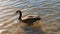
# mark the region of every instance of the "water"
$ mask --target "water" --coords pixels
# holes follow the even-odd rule
[[[60,29],[59,28],[60,28],[60,0],[0,0],[0,32],[1,34],[18,34],[21,33],[21,34],[29,34],[30,33],[30,34],[42,34],[42,33],[44,34],[43,32],[45,32],[46,34],[60,34]],[[39,22],[41,25],[39,25],[36,23],[35,25],[37,25],[36,28],[34,28],[32,29],[32,27],[26,27],[24,26],[24,27],[21,27],[23,25],[18,22],[18,20],[17,20],[19,15],[18,14],[15,14],[16,10],[19,9],[23,12],[23,17],[26,16],[29,14],[29,15],[40,15],[41,18],[43,19]],[[39,28],[41,26],[41,29]],[[33,33],[34,31],[35,33]],[[43,30],[41,31],[41,30]],[[22,32],[24,32],[22,33]],[[39,30],[39,31],[38,30]],[[18,31],[18,32],[17,32]]]

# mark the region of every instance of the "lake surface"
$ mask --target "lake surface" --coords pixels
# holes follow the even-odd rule
[[[0,0],[0,34],[20,34],[18,33],[23,34],[60,34],[60,0]],[[39,23],[34,24],[38,26],[34,26],[34,28],[25,26],[26,25],[24,24],[20,24],[18,21],[18,16],[20,15],[14,13],[19,9],[22,11],[23,15],[23,17],[29,15],[40,15],[41,19],[42,18],[39,22]],[[22,27],[20,26],[24,26],[25,27]],[[41,27],[41,28],[40,29],[40,27]],[[38,32],[38,30],[39,30],[39,31]]]

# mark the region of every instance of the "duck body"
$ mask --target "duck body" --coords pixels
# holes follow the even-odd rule
[[[34,22],[41,20],[41,18],[32,16],[27,17],[29,18],[24,19],[20,18],[22,17],[22,13],[19,9],[16,13],[20,12],[19,13],[20,15],[18,19],[24,23],[29,24],[28,26],[32,25]]]
[[[22,20],[23,23],[31,24],[30,25],[37,21],[41,19],[42,18],[33,18],[29,19]]]

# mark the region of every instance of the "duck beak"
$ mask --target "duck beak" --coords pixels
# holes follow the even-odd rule
[[[14,12],[17,13],[18,13],[18,11]]]

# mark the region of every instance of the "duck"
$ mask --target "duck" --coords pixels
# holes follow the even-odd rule
[[[28,26],[33,25],[34,22],[41,20],[41,18],[32,16],[31,15],[27,17],[29,18],[22,19],[22,11],[21,10],[17,10],[16,13],[19,13],[19,17],[18,20],[24,23],[28,24]]]

